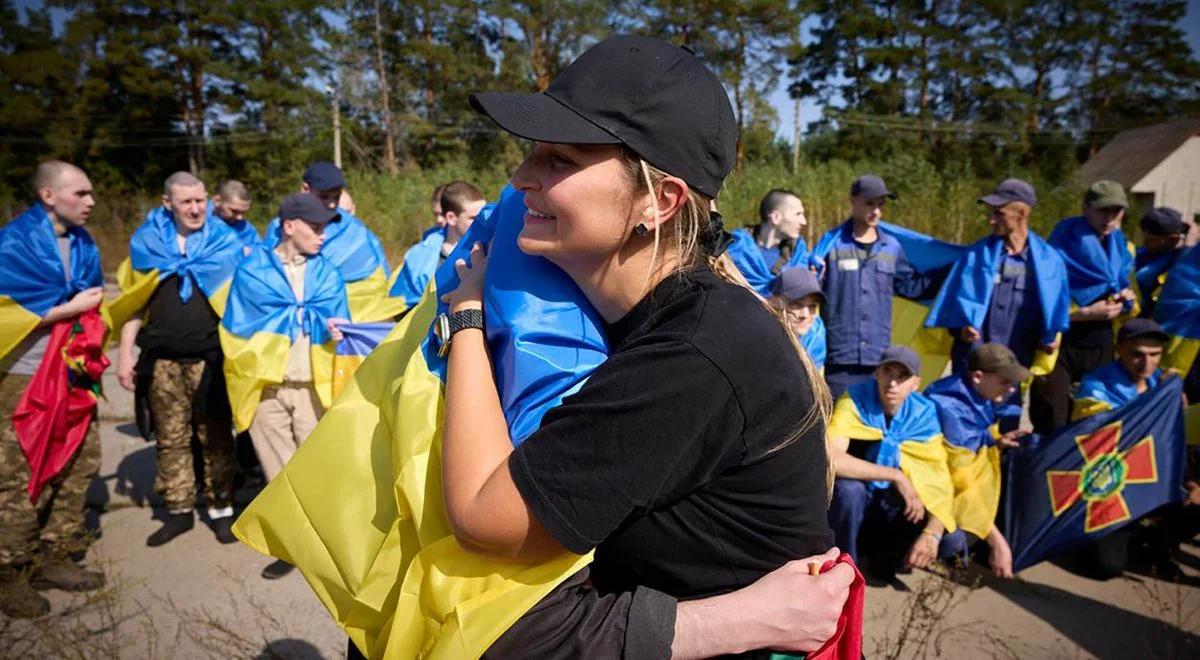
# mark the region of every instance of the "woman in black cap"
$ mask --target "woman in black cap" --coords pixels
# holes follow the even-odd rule
[[[590,573],[568,581],[513,628],[499,646],[527,655],[712,655],[766,647],[811,650],[831,634],[853,572],[844,565],[816,578],[792,561],[828,552],[833,542],[826,520],[830,470],[823,436],[829,396],[790,332],[746,286],[722,252],[729,241],[710,205],[735,159],[736,125],[723,85],[690,52],[655,39],[617,36],[592,47],[561,74],[544,94],[473,94],[471,105],[509,132],[537,143],[512,178],[528,208],[517,244],[526,253],[543,256],[567,272],[604,320],[611,355],[576,393],[546,415],[537,433],[513,450],[496,390],[482,327],[483,246],[474,246],[470,267],[459,261],[460,287],[444,297],[451,310],[443,459],[444,494],[450,521],[462,546],[490,556],[529,560],[597,549]]]

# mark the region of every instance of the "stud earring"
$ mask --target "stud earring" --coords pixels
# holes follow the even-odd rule
[[[648,235],[649,231],[648,227],[644,223],[640,223],[635,226],[635,233],[639,236],[644,236]]]

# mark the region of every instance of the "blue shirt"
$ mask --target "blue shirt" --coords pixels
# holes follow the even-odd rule
[[[965,373],[967,360],[970,350],[982,343],[1000,343],[1011,349],[1020,363],[1027,367],[1031,365],[1041,338],[1043,323],[1041,307],[1038,296],[1038,283],[1030,263],[1030,251],[1028,245],[1020,254],[1014,255],[1005,250],[1002,254],[999,270],[987,313],[982,328],[977,328],[982,336],[979,342],[968,344],[956,336],[952,349],[953,373]]]
[[[823,368],[826,360],[827,348],[826,327],[821,317],[817,316],[807,332],[799,336],[799,342],[808,354],[817,370]]]
[[[934,402],[945,439],[949,443],[976,453],[996,443],[990,428],[998,421],[994,403],[981,396],[964,376],[952,375],[936,381],[925,390],[925,395]]]
[[[824,261],[824,289],[828,302],[821,310],[827,329],[827,364],[877,366],[883,352],[891,343],[892,297],[920,298],[929,286],[929,278],[921,275],[912,267],[899,241],[882,230],[877,231],[877,240],[870,244],[858,244],[852,236],[853,219],[842,224]]]
[[[1135,383],[1118,361],[1114,361],[1106,365],[1084,375],[1076,395],[1077,399],[1089,398],[1105,402],[1115,409],[1138,397]],[[1161,371],[1157,370],[1147,381],[1147,392],[1157,388],[1161,379]]]

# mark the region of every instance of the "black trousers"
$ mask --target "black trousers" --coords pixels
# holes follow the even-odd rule
[[[1070,345],[1065,337],[1053,372],[1045,376],[1035,378],[1030,389],[1030,419],[1036,432],[1040,434],[1051,433],[1069,423],[1071,411],[1071,385],[1080,381],[1083,375],[1111,362],[1114,356],[1113,346],[1109,343],[1102,346]]]

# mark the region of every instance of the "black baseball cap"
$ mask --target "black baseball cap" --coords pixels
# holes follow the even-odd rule
[[[905,346],[897,345],[891,345],[883,353],[880,360],[880,366],[890,363],[895,363],[905,367],[909,371],[911,375],[919,375],[920,371],[920,360],[916,353],[911,349]]]
[[[1118,333],[1117,343],[1138,338],[1144,338],[1153,339],[1165,344],[1169,342],[1171,338],[1155,320],[1147,318],[1134,318],[1123,324]]]
[[[1026,181],[1014,178],[1010,178],[1001,182],[992,193],[978,198],[978,202],[982,203],[994,208],[998,208],[1013,202],[1020,202],[1034,207],[1037,201],[1034,187]]]
[[[1180,213],[1174,209],[1166,207],[1156,207],[1146,212],[1140,220],[1140,226],[1144,234],[1163,236],[1187,233],[1188,228]]]
[[[287,196],[281,203],[278,216],[282,220],[299,219],[313,224],[324,225],[340,219],[340,214],[335,210],[331,210],[317,197],[310,193],[296,193]]]
[[[968,357],[968,370],[989,373],[994,373],[1011,382],[1018,383],[1026,381],[1032,378],[1032,373],[1027,368],[1020,364],[1015,355],[1007,346],[997,343],[985,343],[972,350]]]
[[[541,93],[480,92],[469,97],[472,108],[491,119],[504,130],[519,137],[540,142],[567,144],[622,144],[659,169],[682,179],[707,197],[715,197],[736,159],[737,126],[728,96],[719,79],[690,51],[651,37],[621,35],[601,41],[578,57]]]
[[[815,295],[819,296],[821,304],[826,304],[826,298],[815,274],[805,266],[785,268],[771,284],[771,292],[789,301],[799,300],[809,295]]]
[[[873,174],[867,174],[859,177],[852,182],[850,194],[855,197],[861,197],[865,199],[875,199],[884,198],[897,199],[897,194],[889,190],[881,177]]]
[[[320,192],[338,188],[344,188],[346,183],[341,169],[329,161],[319,161],[311,164],[305,171],[302,178],[311,190]]]

